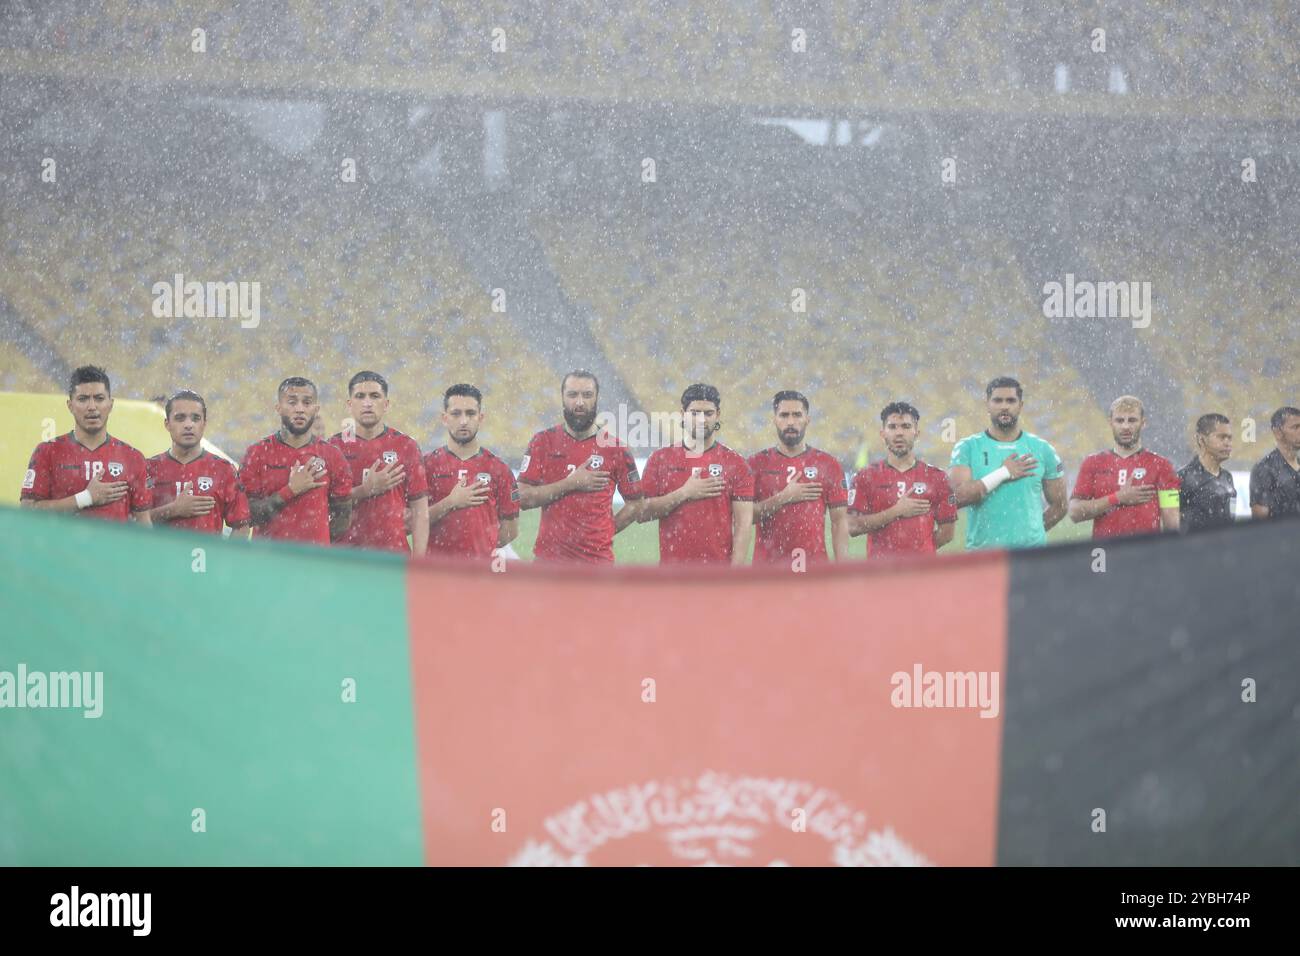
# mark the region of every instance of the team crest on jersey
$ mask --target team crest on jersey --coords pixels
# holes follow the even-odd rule
[[[109,462],[108,467],[108,472],[111,477],[116,478],[121,476],[124,471],[124,465],[118,462]]]
[[[197,487],[200,492],[207,492],[213,487],[213,478],[206,476],[200,476],[197,480]]]
[[[602,455],[594,454],[590,456],[588,463],[588,467],[593,470],[598,470],[604,465],[604,459]]]
[[[927,483],[923,482],[914,482],[912,486],[912,493],[916,495],[922,495],[926,493],[928,489]]]
[[[326,464],[322,458],[313,456],[308,463],[310,470],[316,473],[324,472],[326,468]]]
[[[805,466],[803,472],[806,479],[813,480],[817,479],[818,470],[816,466]]]
[[[713,463],[708,465],[708,473],[710,477],[715,478],[721,477],[723,473],[723,466],[719,463]]]
[[[398,456],[396,452],[391,450],[383,451],[382,457],[384,462],[390,465],[394,464],[398,461]]]
[[[1146,473],[1146,468],[1136,468],[1133,472],[1133,479],[1136,481],[1140,480],[1145,477]]]
[[[479,472],[476,477],[478,482],[485,485],[490,484],[491,476],[489,472]]]

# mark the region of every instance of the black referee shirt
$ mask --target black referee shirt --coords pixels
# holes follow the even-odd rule
[[[1268,508],[1270,517],[1287,517],[1300,516],[1300,470],[1293,469],[1282,456],[1280,450],[1276,449],[1257,463],[1251,470],[1249,491],[1250,505],[1262,505]]]
[[[1191,532],[1234,524],[1233,509],[1237,494],[1231,473],[1226,467],[1222,467],[1217,478],[1206,470],[1197,455],[1177,473],[1181,481],[1180,494],[1180,530]]]

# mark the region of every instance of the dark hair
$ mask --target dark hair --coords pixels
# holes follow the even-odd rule
[[[449,406],[449,398],[456,396],[469,397],[474,399],[478,404],[481,409],[482,397],[480,390],[471,384],[459,383],[461,384],[455,384],[446,389],[443,398],[443,407],[445,411]]]
[[[1280,430],[1283,426],[1287,418],[1293,416],[1300,416],[1300,409],[1289,406],[1284,406],[1277,409],[1271,416],[1271,428],[1275,430]]]
[[[1227,417],[1219,413],[1208,413],[1199,417],[1196,422],[1196,432],[1200,435],[1208,435],[1219,425],[1229,425],[1230,421]]]
[[[700,383],[690,385],[681,395],[681,407],[684,412],[693,401],[704,401],[713,403],[720,411],[720,394],[717,388],[711,385]]]
[[[207,416],[206,404],[204,400],[197,392],[187,389],[183,389],[178,391],[165,401],[165,416],[169,420],[172,413],[173,403],[179,400],[197,402],[201,406],[205,420]]]
[[[384,396],[388,396],[389,386],[385,378],[378,373],[371,371],[360,371],[351,378],[348,384],[348,396],[351,398],[353,390],[357,384],[372,381],[378,383],[381,387]]]
[[[991,380],[986,387],[986,399],[991,398],[992,393],[995,389],[1002,388],[1014,388],[1016,391],[1017,399],[1023,399],[1023,392],[1021,384],[1014,378],[1007,376],[1000,376]]]
[[[562,379],[561,384],[561,394],[563,395],[565,384],[569,378],[573,377],[591,379],[595,385],[597,394],[599,394],[600,387],[598,377],[592,372],[585,369],[575,369],[565,374]]]
[[[906,402],[900,401],[896,401],[890,403],[883,408],[880,414],[880,418],[882,425],[886,423],[888,418],[892,415],[907,415],[912,417],[914,424],[919,422],[920,415],[917,409],[912,405]]]
[[[111,386],[109,378],[104,368],[92,365],[86,365],[77,368],[71,373],[68,393],[70,400],[75,393],[76,388],[81,384],[102,383],[111,397]]]
[[[283,380],[279,385],[277,391],[277,397],[282,396],[286,389],[293,388],[308,387],[312,389],[314,395],[319,393],[314,383],[305,377],[297,376],[292,376]]]
[[[803,394],[795,390],[783,390],[776,393],[773,399],[773,412],[777,411],[781,402],[786,401],[798,401],[802,403],[806,413],[809,409],[809,401]]]

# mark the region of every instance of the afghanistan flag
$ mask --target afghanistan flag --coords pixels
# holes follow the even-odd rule
[[[0,863],[8,865],[301,865],[305,864],[692,865],[1294,864],[1300,861],[1300,744],[1297,525],[1277,522],[1185,537],[1163,536],[871,567],[855,564],[806,573],[745,569],[466,567],[351,551],[231,541],[0,508]]]

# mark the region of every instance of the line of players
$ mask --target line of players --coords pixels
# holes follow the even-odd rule
[[[23,506],[218,533],[251,526],[256,537],[488,559],[515,538],[520,510],[542,509],[533,557],[540,562],[613,562],[613,537],[634,522],[658,521],[661,563],[744,563],[755,531],[754,562],[797,566],[847,558],[849,537],[867,534],[870,558],[932,553],[952,540],[958,508],[969,508],[968,548],[1038,547],[1061,518],[1093,522],[1094,539],[1155,531],[1196,530],[1232,523],[1236,491],[1225,463],[1233,449],[1229,419],[1213,412],[1197,419],[1197,455],[1177,473],[1169,460],[1141,446],[1145,409],[1133,395],[1117,398],[1108,413],[1115,446],[1084,459],[1068,503],[1061,458],[1049,442],[1020,428],[1024,389],[1014,378],[996,378],[985,388],[990,427],[955,444],[948,473],[914,456],[921,414],[906,402],[892,402],[880,414],[885,458],[858,472],[851,486],[836,459],[805,441],[812,419],[808,399],[795,390],[776,393],[772,410],[778,443],[746,459],[719,441],[721,396],[712,385],[693,384],[681,396],[683,439],[652,453],[641,476],[629,449],[597,424],[599,382],[590,371],[572,371],[561,380],[562,422],[532,436],[516,480],[509,466],[477,441],[485,416],[480,390],[469,384],[453,385],[442,396],[448,443],[423,457],[415,440],[387,425],[388,383],[377,372],[358,372],[348,384],[349,426],[326,440],[314,433],[321,412],[316,385],[302,377],[285,378],[276,392],[281,428],[247,449],[240,469],[202,449],[207,405],[195,391],[179,391],[165,405],[171,448],[150,459],[106,432],[113,397],[104,370],[88,365],[74,371],[68,393],[74,431],[38,445],[25,472]],[[1300,409],[1284,405],[1271,418],[1276,449],[1254,466],[1249,483],[1253,518],[1300,516]],[[625,503],[613,512],[615,488]]]

